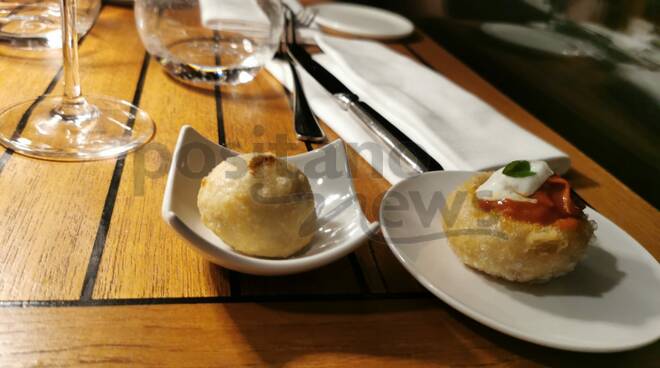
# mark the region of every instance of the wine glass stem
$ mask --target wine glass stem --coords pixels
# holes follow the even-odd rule
[[[90,113],[90,108],[82,94],[80,83],[78,55],[78,35],[76,29],[77,0],[60,0],[62,24],[62,44],[63,60],[64,82],[64,91],[63,102],[54,112],[68,119],[74,119],[79,118]]]

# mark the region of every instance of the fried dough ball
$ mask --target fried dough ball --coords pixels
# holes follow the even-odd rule
[[[565,229],[552,224],[546,225],[515,220],[494,211],[485,211],[480,208],[475,193],[478,187],[489,178],[490,173],[481,173],[468,180],[448,197],[447,203],[450,208],[455,200],[465,199],[453,224],[448,224],[446,219],[443,224],[449,243],[453,251],[464,264],[493,276],[516,282],[544,282],[572,271],[584,254],[594,231],[594,226],[583,214],[575,228]]]
[[[203,179],[198,195],[198,206],[203,223],[231,247],[240,252],[248,255],[273,258],[281,258],[288,257],[305,247],[313,237],[316,227],[316,217],[314,201],[308,178],[297,168],[284,160],[268,154],[245,154],[229,158],[218,165]]]

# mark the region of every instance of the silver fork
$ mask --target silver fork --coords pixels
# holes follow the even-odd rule
[[[302,84],[294,63],[286,49],[287,42],[295,42],[296,38],[295,34],[294,15],[287,7],[285,19],[285,40],[280,45],[280,51],[278,54],[286,60],[289,65],[292,74],[293,84],[292,90],[293,94],[294,128],[298,139],[307,142],[321,142],[326,139],[325,135],[318,122],[309,105],[303,90]]]

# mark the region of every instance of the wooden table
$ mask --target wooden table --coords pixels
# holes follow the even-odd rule
[[[157,133],[151,145],[123,159],[77,164],[40,161],[0,150],[0,366],[81,365],[85,364],[162,366],[271,365],[378,366],[384,364],[401,366],[454,365],[555,365],[565,363],[610,363],[652,365],[660,356],[660,343],[636,351],[611,355],[576,354],[549,349],[513,339],[466,318],[426,292],[396,261],[379,236],[349,256],[317,271],[286,277],[254,277],[222,269],[202,259],[161,220],[159,211],[171,152],[180,127],[188,123],[208,137],[239,151],[252,151],[260,144],[292,154],[313,148],[295,140],[287,92],[264,71],[252,83],[235,88],[223,87],[210,92],[189,88],[168,78],[155,60],[145,53],[135,30],[131,9],[105,6],[96,25],[81,46],[82,84],[87,93],[117,96],[131,101],[148,111],[157,123]],[[415,36],[391,47],[435,69],[489,103],[517,123],[572,155],[573,169],[568,175],[579,195],[641,242],[656,258],[660,257],[660,216],[657,211],[580,152],[478,76],[419,31]],[[44,93],[61,93],[61,60],[13,56],[4,48],[0,54],[0,102],[3,106]],[[366,214],[375,219],[379,197],[389,186],[366,162],[350,151],[351,166]],[[326,127],[332,139],[337,136]]]

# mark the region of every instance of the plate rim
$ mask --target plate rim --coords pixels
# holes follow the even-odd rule
[[[409,29],[405,31],[385,33],[362,32],[353,27],[349,27],[349,29],[342,27],[337,27],[335,22],[327,21],[317,15],[314,21],[320,26],[326,28],[339,32],[359,37],[372,38],[384,40],[398,39],[406,37],[412,34],[415,30],[415,25],[411,20],[404,16],[395,12],[385,9],[377,7],[359,4],[336,2],[331,2],[312,5],[308,7],[318,12],[321,8],[357,8],[366,11],[376,12],[389,17],[392,19],[397,19]]]
[[[568,342],[564,343],[558,341],[538,338],[493,319],[473,309],[468,305],[456,299],[434,286],[428,279],[417,272],[406,258],[399,251],[392,240],[387,226],[384,220],[385,206],[380,205],[379,218],[382,233],[388,247],[405,269],[429,291],[448,305],[474,320],[488,327],[519,339],[539,345],[568,351],[592,353],[609,353],[626,351],[635,349],[649,345],[659,341],[660,335],[649,340],[614,346],[595,345],[587,346],[583,344],[578,347]],[[448,173],[457,174],[467,174],[474,175],[479,171],[446,170],[448,171],[434,171],[421,174],[401,181],[390,188],[383,197],[383,203],[390,194],[409,182],[415,180],[427,180],[419,177],[426,176],[441,176]],[[604,216],[592,209],[596,213],[623,232],[640,246],[645,255],[655,260],[642,245],[626,232]]]
[[[598,48],[594,46],[569,35],[560,33],[554,33],[546,29],[535,27],[531,24],[517,24],[502,22],[485,22],[479,28],[484,34],[500,42],[532,52],[560,58],[591,57],[588,53],[575,55],[570,53],[564,53],[548,48],[535,47],[527,44],[517,43],[508,39],[501,34],[497,33],[498,28],[511,30],[516,29],[535,33],[539,35],[552,36],[564,43],[580,43],[586,46],[593,55],[602,55]]]

